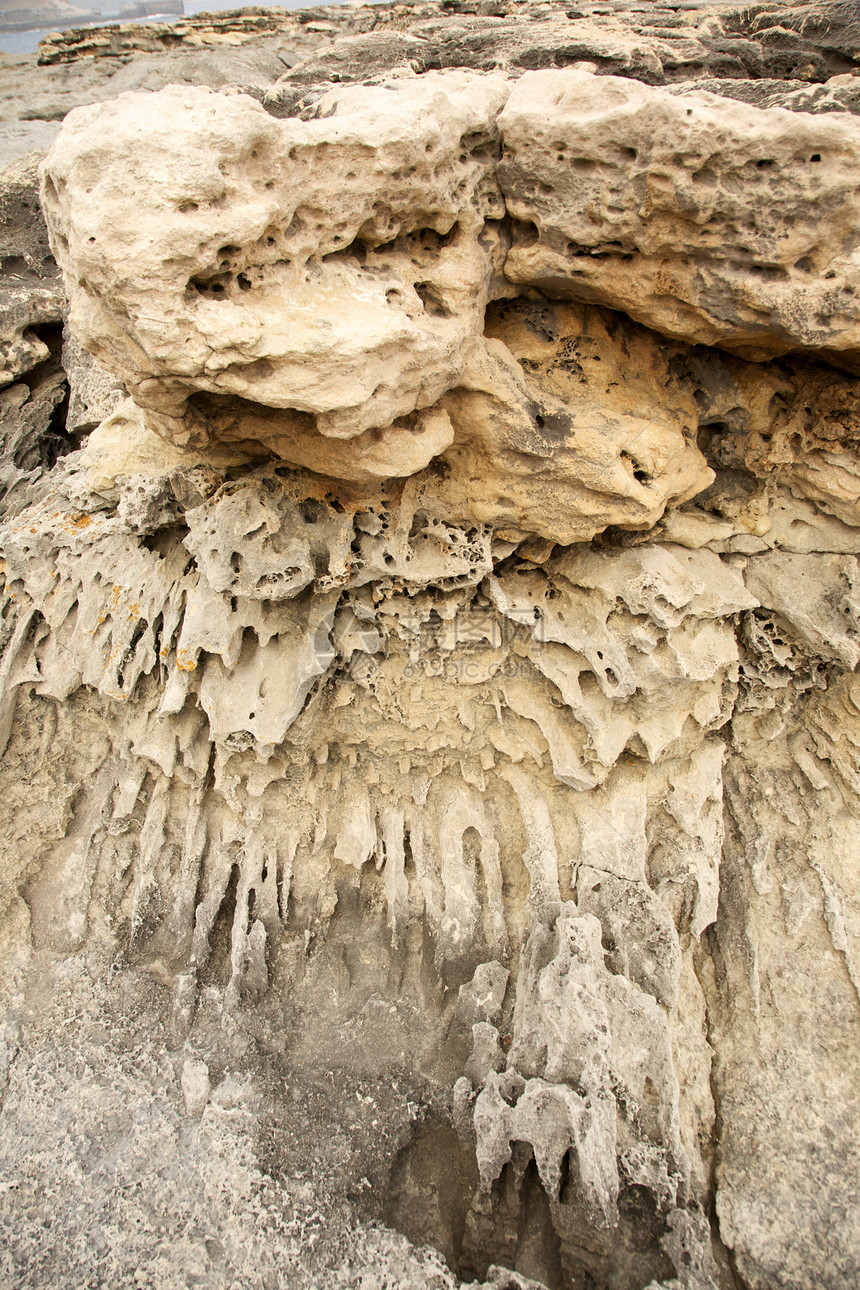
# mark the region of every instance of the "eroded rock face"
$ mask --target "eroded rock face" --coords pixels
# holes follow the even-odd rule
[[[681,96],[615,77],[591,79],[588,72],[548,71],[524,76],[512,92],[499,123],[506,150],[500,176],[511,215],[537,231],[532,244],[514,248],[506,269],[512,279],[619,308],[665,334],[723,347],[756,359],[801,349],[830,350],[856,368],[858,337],[853,278],[860,226],[856,187],[858,133],[854,121],[771,110],[751,114],[740,104],[693,92]]]
[[[25,262],[0,399],[3,569],[0,803],[0,1152],[10,1184],[1,1266],[11,1285],[226,1285],[643,1290],[852,1287],[860,1270],[856,1192],[858,992],[856,865],[860,500],[853,275],[860,130],[851,109],[852,29],[838,10],[824,27],[806,9],[620,11],[616,14],[446,15],[426,7],[400,32],[390,14],[305,59],[265,95],[180,86],[74,111],[42,167],[42,201],[70,312],[40,229],[24,228],[36,181],[32,163],[8,177],[4,213]]]
[[[53,258],[40,214],[37,188],[39,155],[28,154],[6,170],[0,212],[0,228],[2,235],[3,282],[0,297],[0,387],[6,387],[19,375],[29,372],[47,359],[50,352],[44,338],[45,331],[60,321],[65,300],[56,263]]]
[[[613,411],[578,388],[574,404],[546,388],[531,389],[521,366],[482,333],[489,302],[513,292],[504,275],[510,238],[494,160],[503,141],[496,122],[511,87],[501,78],[449,72],[333,92],[317,104],[317,120],[275,122],[251,99],[179,90],[145,100],[128,97],[78,115],[46,170],[44,197],[61,262],[75,273],[71,325],[89,350],[123,379],[154,430],[182,446],[224,438],[256,456],[265,451],[331,478],[356,483],[415,475],[440,456],[448,473],[436,505],[458,522],[481,520],[511,537],[530,533],[567,542],[589,537],[611,523],[644,528],[672,501],[683,501],[706,486],[712,476],[691,439],[689,409],[664,410],[654,381]],[[141,113],[147,121],[147,145],[138,146]],[[139,205],[144,192],[148,213],[142,238]],[[180,173],[173,162],[177,149],[189,158]],[[143,172],[130,184],[128,166]]]
[[[264,439],[291,439],[290,413],[307,412],[322,435],[348,440],[430,406],[460,381],[478,337],[492,274],[492,237],[486,249],[477,240],[488,219],[499,219],[505,208],[481,152],[492,146],[493,121],[508,92],[504,80],[453,74],[397,86],[348,88],[320,104],[320,120],[277,122],[252,100],[183,89],[148,99],[127,98],[78,116],[74,143],[46,182],[46,198],[69,249],[57,244],[65,264],[74,263],[80,287],[73,324],[90,350],[123,373],[141,404],[168,419],[163,431],[184,443],[194,439],[194,413],[181,420],[186,399],[197,391],[237,395],[288,414],[280,428],[275,417]],[[140,192],[149,193],[148,235],[138,239]],[[138,152],[141,187],[129,186],[126,162]],[[115,290],[116,265],[125,259],[127,290]],[[142,118],[147,120],[148,145],[134,149]],[[190,162],[177,171],[177,152]],[[393,474],[415,473],[413,462]],[[171,414],[181,422],[171,435]]]

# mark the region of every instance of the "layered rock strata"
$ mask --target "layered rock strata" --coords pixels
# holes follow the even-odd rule
[[[0,774],[3,994],[0,1147],[9,1184],[3,1274],[15,1285],[520,1287],[682,1290],[853,1286],[860,1268],[856,1187],[860,981],[856,892],[860,503],[855,262],[860,252],[860,124],[853,122],[854,27],[838,4],[826,23],[804,7],[599,9],[540,14],[514,31],[509,10],[455,16],[413,11],[408,27],[347,36],[299,63],[265,93],[177,86],[74,110],[39,172],[47,235],[35,218],[35,163],[7,172],[0,211],[12,248],[1,392],[4,587]]]

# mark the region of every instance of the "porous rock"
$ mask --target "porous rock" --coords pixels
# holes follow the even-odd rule
[[[860,132],[851,118],[787,113],[780,109],[757,110],[698,92],[681,96],[614,77],[591,78],[588,72],[546,71],[524,76],[513,89],[499,123],[506,150],[499,176],[511,214],[526,226],[520,246],[514,245],[505,270],[512,279],[618,308],[665,334],[722,347],[758,359],[802,349],[828,350],[857,367],[858,324],[851,280],[860,224],[855,183]]]
[[[175,41],[231,39],[252,62],[260,24],[293,30],[304,57],[273,83],[219,93],[189,84],[76,109],[41,168],[48,233],[35,216],[33,159],[0,180],[0,210],[10,234],[7,384],[0,394],[0,536],[5,584],[0,611],[0,1035],[1,1280],[24,1287],[100,1284],[538,1290],[848,1290],[860,1273],[856,1188],[860,959],[857,893],[860,476],[853,273],[858,173],[852,73],[860,46],[846,6],[702,4],[521,7],[378,7],[188,20]],[[52,42],[68,71],[89,55],[162,40],[143,28]]]

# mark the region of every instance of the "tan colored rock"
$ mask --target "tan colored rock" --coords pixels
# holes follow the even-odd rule
[[[860,1262],[858,1197],[844,1181],[852,1176],[860,1144],[857,1083],[853,1078],[853,1057],[860,1035],[860,912],[856,892],[858,695],[856,678],[849,673],[833,680],[827,690],[812,689],[794,714],[786,703],[779,722],[767,723],[754,709],[735,718],[737,749],[726,774],[726,798],[734,825],[723,851],[723,898],[715,938],[728,977],[711,1011],[717,1056],[713,1084],[726,1124],[718,1167],[718,1201],[721,1229],[735,1250],[740,1273],[751,1283],[849,1285]],[[837,1211],[840,1215],[840,1238],[816,1249],[814,1234]],[[840,1130],[831,1141],[829,1127],[835,1106],[840,1107]],[[731,1037],[738,1014],[746,1016],[743,1039]],[[799,675],[791,692],[797,697],[803,677]]]
[[[226,469],[242,458],[228,445],[216,445],[206,451],[205,458],[198,452],[183,451],[148,429],[141,410],[131,399],[126,399],[88,435],[82,450],[80,463],[87,473],[87,488],[96,494],[114,487],[118,479],[139,475],[154,479],[162,479],[174,471],[206,464],[209,468]]]
[[[505,266],[511,280],[617,308],[667,335],[726,348],[756,360],[796,350],[825,350],[856,368],[860,351],[860,306],[854,300],[855,263],[860,250],[860,204],[856,195],[860,165],[860,125],[852,119],[755,109],[698,92],[679,96],[632,81],[575,70],[533,72],[519,79],[499,120],[505,150],[499,174],[509,212],[524,226]]]
[[[462,509],[516,539],[532,533],[563,544],[588,540],[611,524],[627,529],[647,528],[670,506],[679,505],[710,485],[714,476],[695,443],[696,403],[672,378],[667,354],[652,334],[616,322],[602,311],[558,304],[541,299],[520,299],[495,305],[487,317],[488,353],[460,388],[443,401],[457,432],[455,441],[444,457],[452,468],[440,491],[440,506]]]
[[[775,611],[790,623],[796,635],[814,655],[837,659],[847,668],[853,670],[860,661],[860,573],[856,556],[812,553],[808,555],[769,552],[754,556],[748,563],[744,576],[746,585],[764,607]]]
[[[330,478],[365,485],[394,478],[405,478],[419,472],[453,443],[454,432],[448,412],[438,407],[414,412],[399,418],[390,427],[369,429],[349,440],[347,445],[320,434],[311,415],[303,412],[266,410],[245,400],[198,399],[195,407],[210,433],[210,444],[223,452],[235,444],[235,452],[251,459],[270,453],[293,464]]]
[[[130,97],[72,119],[44,174],[47,209],[72,294],[72,328],[102,364],[120,374],[154,430],[182,446],[229,443],[251,460],[268,452],[327,477],[361,485],[415,474],[442,456],[445,487],[427,482],[437,512],[453,522],[486,523],[516,541],[532,533],[556,542],[587,540],[610,524],[643,528],[708,485],[712,476],[691,439],[696,412],[688,397],[664,406],[665,360],[646,336],[637,337],[639,375],[606,401],[560,371],[541,381],[554,352],[523,340],[528,323],[501,325],[489,342],[482,333],[487,302],[510,291],[500,276],[505,243],[492,221],[504,211],[494,178],[494,120],[510,88],[501,78],[451,72],[333,91],[317,105],[318,120],[274,122],[252,101],[178,89],[144,101]],[[556,330],[574,347],[587,324],[575,312],[560,316]],[[139,239],[131,210],[145,202],[150,236]],[[603,395],[613,382],[593,364],[590,378]],[[628,359],[603,331],[619,372]],[[175,111],[184,109],[182,139],[175,138]],[[145,144],[137,123],[141,110],[149,116]],[[182,172],[172,162],[177,148],[189,159]],[[86,178],[95,165],[102,177],[93,185]],[[529,371],[512,360],[505,338]]]
[[[729,570],[709,551],[693,552],[668,547],[612,553],[571,552],[551,559],[544,570],[521,570],[490,582],[490,593],[500,612],[523,628],[533,639],[516,647],[560,692],[565,709],[561,713],[546,690],[529,678],[514,678],[505,685],[508,703],[524,718],[537,724],[546,740],[556,777],[579,790],[598,788],[627,748],[655,763],[667,756],[684,755],[706,730],[720,727],[731,703],[738,674],[736,641],[724,617],[757,604],[735,571]]]
[[[309,413],[321,434],[346,440],[430,406],[459,380],[476,343],[492,277],[492,250],[477,239],[485,218],[504,211],[483,157],[508,88],[503,80],[452,73],[386,87],[351,87],[332,94],[319,105],[319,120],[276,122],[248,97],[222,97],[196,89],[174,89],[143,99],[132,96],[70,116],[62,144],[45,166],[45,205],[72,292],[72,328],[103,366],[119,374],[158,430],[181,443],[207,440],[206,424],[185,403],[195,392],[241,396],[263,406]],[[141,202],[146,203],[148,233],[141,238]]]
[[[823,263],[807,296],[747,270],[779,258],[811,224],[808,186],[748,165],[760,142],[854,137],[852,121],[768,111],[577,71],[521,76],[524,65],[593,55],[599,70],[672,81],[721,69],[741,98],[771,102],[774,68],[802,85],[852,61],[844,15],[828,27],[805,7],[633,9],[579,19],[556,6],[470,15],[439,12],[432,4],[339,12],[362,35],[298,67],[266,96],[179,89],[85,110],[65,125],[45,175],[53,229],[75,310],[60,369],[59,328],[1,396],[0,550],[0,1162],[0,1278],[19,1285],[259,1283],[454,1290],[456,1286],[700,1290],[743,1283],[772,1290],[846,1290],[858,1280],[855,1162],[860,913],[851,874],[858,843],[858,411],[854,379],[825,365],[851,360],[845,319],[808,338]],[[602,242],[580,299],[562,233],[569,216],[596,238],[623,224],[627,278]],[[815,255],[854,225],[841,223],[848,149],[822,179]],[[526,127],[503,103],[531,103],[544,81],[582,88]],[[678,147],[715,158],[710,227]],[[706,335],[723,346],[814,345],[813,352],[771,363],[692,343]],[[497,157],[506,117],[520,158],[540,160],[540,183],[502,190],[521,162]],[[853,102],[845,85],[794,92],[794,107]],[[82,340],[132,393],[122,404],[77,349]],[[531,253],[559,255],[558,278],[515,278]],[[603,177],[559,162],[555,124]],[[647,266],[657,253],[676,267],[657,292]],[[470,62],[470,73],[426,70],[447,59]],[[289,22],[333,34],[317,12]],[[616,290],[625,316],[593,302]]]

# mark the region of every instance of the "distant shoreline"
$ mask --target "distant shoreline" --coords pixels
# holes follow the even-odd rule
[[[77,19],[75,14],[56,15],[52,21],[48,13],[34,14],[26,21],[0,21],[0,36],[28,32],[43,32],[70,29],[74,27],[98,27],[117,22],[181,18],[186,16],[182,0],[161,0],[166,8],[151,12],[140,12],[148,7],[145,3],[127,4],[125,9],[105,12],[100,9],[79,9]],[[158,0],[149,0],[154,9]],[[20,9],[11,11],[20,13]]]
[[[52,32],[70,30],[70,24],[67,20],[44,25],[30,26],[11,25],[0,28],[0,52],[12,55],[21,55],[37,52],[40,41],[44,36]],[[142,17],[127,18],[111,17],[97,20],[73,23],[75,27],[95,29],[121,23],[141,23],[176,20],[181,15],[173,14],[153,14]]]
[[[118,15],[96,18],[90,21],[75,21],[67,19],[24,27],[18,24],[8,24],[0,27],[0,55],[21,56],[37,52],[40,40],[51,32],[83,28],[95,29],[117,24],[167,22],[175,22],[200,12],[220,12],[245,7],[234,0],[195,0],[186,0],[184,15],[173,13],[155,13],[132,17],[122,17]],[[281,0],[281,7],[289,9],[302,8],[302,0]]]

